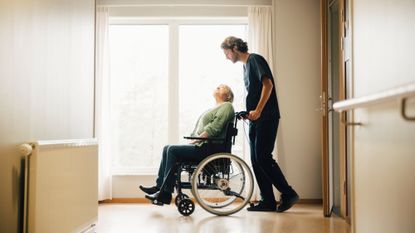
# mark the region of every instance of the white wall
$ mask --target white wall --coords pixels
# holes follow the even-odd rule
[[[386,103],[355,111],[355,119],[366,123],[363,127],[355,128],[355,147],[353,160],[354,192],[353,218],[352,222],[355,232],[369,232],[386,233],[391,232],[408,233],[415,232],[415,224],[414,220],[415,212],[415,172],[414,168],[415,162],[415,123],[406,121],[401,118],[398,101],[393,101]],[[382,90],[391,88],[415,81],[415,61],[412,57],[415,53],[415,1],[409,0],[390,1],[386,0],[353,0],[353,76],[355,96],[363,96]],[[415,115],[415,102],[413,99],[408,107],[410,115]]]
[[[8,141],[12,142],[47,139],[89,138],[93,136],[94,88],[94,18],[95,4],[94,0],[40,0],[36,1],[22,0],[1,0],[0,5],[0,131],[0,142]]]
[[[286,0],[274,0],[275,20],[275,49],[276,59],[274,69],[281,114],[280,124],[277,143],[278,149],[278,161],[288,181],[297,191],[302,199],[322,199],[322,184],[321,134],[320,113],[314,110],[319,108],[320,84],[320,9],[319,0],[300,0],[296,1]]]

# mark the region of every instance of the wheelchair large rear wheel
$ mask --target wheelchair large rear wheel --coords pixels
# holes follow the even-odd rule
[[[254,183],[251,171],[246,163],[240,158],[229,153],[218,153],[209,156],[200,162],[193,174],[192,179],[192,191],[193,195],[199,204],[207,211],[216,215],[229,215],[237,212],[243,208],[249,201],[253,192]]]

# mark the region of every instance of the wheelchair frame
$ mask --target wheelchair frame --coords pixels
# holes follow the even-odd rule
[[[226,131],[225,138],[215,138],[183,137],[186,139],[204,140],[210,143],[217,141],[222,141],[223,152],[215,153],[208,156],[200,162],[184,162],[179,165],[176,172],[176,182],[175,186],[177,193],[175,203],[180,213],[185,216],[191,215],[194,211],[195,207],[194,201],[182,191],[189,188],[197,202],[207,211],[216,215],[229,215],[237,212],[248,204],[253,192],[253,178],[252,173],[247,164],[240,158],[230,153],[231,149],[235,142],[235,138],[238,132],[237,127],[237,122],[241,117],[241,113],[235,113],[235,120],[228,123]],[[218,204],[207,201],[201,196],[200,190],[209,190],[222,192],[225,197],[230,197],[226,202]],[[238,190],[232,190],[230,180],[236,176],[231,177],[234,171],[240,169],[242,178],[238,178],[244,183]],[[181,180],[183,172],[188,172],[188,178],[186,183]],[[246,192],[245,196],[240,195],[242,192]],[[207,169],[217,172],[215,173],[211,172]],[[250,185],[246,188],[246,182]],[[236,201],[241,199],[241,203]]]

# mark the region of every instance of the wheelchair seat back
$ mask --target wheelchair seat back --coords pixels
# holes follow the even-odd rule
[[[234,139],[237,134],[237,129],[232,121],[227,124],[227,125],[225,137],[223,143],[220,148],[219,151],[215,151],[215,153],[222,152],[227,153],[231,153],[232,146],[234,143]],[[205,173],[212,173],[214,170],[216,173],[220,173],[224,174],[229,173],[230,161],[229,159],[225,158],[221,158],[211,162],[206,166]],[[211,169],[213,170],[211,171],[207,171]]]
[[[223,152],[231,153],[231,149],[233,144],[234,144],[234,140],[236,136],[238,131],[233,122],[232,121],[228,123],[225,136],[225,141],[224,139],[223,146],[224,150]]]
[[[226,130],[225,137],[222,143],[218,144],[210,144],[211,148],[210,149],[210,154],[221,153],[231,153],[232,146],[234,143],[235,136],[236,136],[238,131],[234,122],[230,121],[226,126]],[[219,171],[222,173],[228,173],[230,163],[229,159],[222,158],[224,159],[219,159],[210,163],[208,167],[209,167],[214,171]],[[181,170],[187,171],[191,173],[195,170],[199,162],[193,162],[188,161],[180,164]],[[206,170],[205,173],[212,173]]]

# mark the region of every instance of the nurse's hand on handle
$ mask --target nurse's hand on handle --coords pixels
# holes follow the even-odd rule
[[[261,115],[261,112],[258,110],[252,110],[254,111],[250,111],[248,116],[247,118],[252,121],[254,121],[258,119]]]

